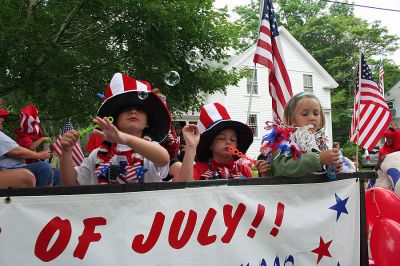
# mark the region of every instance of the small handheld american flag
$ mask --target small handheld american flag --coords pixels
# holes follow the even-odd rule
[[[63,134],[73,129],[72,123],[70,119],[65,125],[61,133],[53,145],[53,149],[55,153],[56,153],[58,157],[61,157],[62,151],[61,143],[62,137]],[[72,148],[72,158],[75,165],[78,166],[81,164],[84,159],[84,156],[79,142],[77,142]]]

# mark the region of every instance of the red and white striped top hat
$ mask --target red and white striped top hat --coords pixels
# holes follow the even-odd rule
[[[97,115],[101,117],[113,117],[116,123],[119,114],[126,108],[132,106],[141,106],[147,113],[149,127],[146,133],[154,140],[160,142],[167,136],[171,123],[171,116],[169,110],[166,105],[158,95],[152,91],[149,83],[145,81],[139,81],[123,73],[116,73],[111,80],[105,92],[105,99],[98,110]]]
[[[218,134],[220,132],[225,129],[231,129],[235,130],[237,135],[238,141],[238,148],[241,152],[245,153],[253,141],[253,135],[252,131],[249,126],[241,122],[237,121],[231,119],[229,114],[226,109],[222,104],[218,103],[211,103],[203,106],[200,112],[200,116],[198,121],[197,126],[201,135],[200,137],[200,141],[197,147],[197,160],[200,162],[207,162],[212,155],[210,148],[212,143],[214,139]]]
[[[30,105],[20,110],[20,119],[19,126],[17,130],[23,133],[27,134],[38,135],[42,135],[38,113],[39,112],[36,106],[32,105]]]

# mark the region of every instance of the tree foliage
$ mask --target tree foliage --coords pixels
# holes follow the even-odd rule
[[[278,25],[284,26],[313,56],[328,72],[338,83],[339,87],[332,92],[332,112],[333,124],[335,139],[340,134],[348,135],[350,123],[349,109],[353,108],[354,91],[356,79],[356,73],[355,69],[358,62],[360,47],[363,47],[372,67],[378,64],[374,58],[388,57],[384,60],[386,77],[385,81],[386,89],[390,87],[400,74],[400,68],[387,56],[398,48],[398,37],[388,34],[388,30],[378,21],[371,23],[354,15],[352,6],[341,4],[329,4],[325,1],[317,0],[274,0],[277,11]],[[241,31],[241,49],[246,49],[255,42],[258,28],[254,26],[254,21],[249,23],[250,18],[254,20],[253,14],[258,13],[258,1],[252,1],[251,5],[238,7],[235,11],[242,17],[236,22],[244,28],[247,20],[247,29]],[[245,35],[246,30],[251,34]],[[376,75],[379,68],[375,68]],[[336,129],[342,129],[341,133]]]
[[[28,0],[14,1],[0,0],[0,64],[0,98],[6,101],[16,120],[19,109],[28,104],[34,104],[39,107],[42,124],[52,124],[57,131],[70,116],[75,125],[87,125],[96,112],[101,100],[95,94],[104,91],[114,72],[124,72],[138,79],[149,81],[153,87],[159,88],[168,98],[168,105],[172,111],[183,111],[200,106],[202,99],[194,96],[200,92],[207,93],[224,90],[227,85],[236,83],[240,77],[237,71],[226,72],[219,66],[203,64],[196,72],[189,71],[189,66],[185,61],[185,54],[192,49],[198,49],[206,60],[222,63],[227,56],[227,51],[237,43],[237,28],[228,21],[227,9],[214,10],[212,0],[155,0],[151,1],[131,0],[72,0],[68,1]],[[176,87],[168,87],[164,81],[164,74],[172,70],[177,71],[182,79]]]

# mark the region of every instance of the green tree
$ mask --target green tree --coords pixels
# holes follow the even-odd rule
[[[193,97],[200,92],[207,93],[224,90],[227,85],[236,83],[240,77],[238,71],[227,72],[223,70],[223,62],[227,58],[229,49],[237,44],[237,28],[227,20],[228,14],[226,9],[214,10],[212,0],[155,0],[151,1],[129,0],[125,1],[105,0],[72,0],[68,1],[24,0],[18,1],[0,0],[0,88],[0,97],[7,102],[15,120],[19,109],[28,104],[34,104],[39,107],[41,120],[45,126],[51,124],[57,131],[71,116],[75,126],[85,126],[95,114],[101,100],[95,95],[104,91],[114,72],[124,72],[136,78],[149,81],[153,87],[159,88],[168,98],[168,105],[172,111],[183,111],[201,106],[202,97]],[[190,71],[189,66],[185,61],[185,54],[192,49],[198,49],[202,54],[206,62],[217,62],[212,67],[208,64],[204,64],[195,72]],[[179,72],[181,80],[179,84],[173,87],[167,86],[164,81],[164,74],[172,70]]]

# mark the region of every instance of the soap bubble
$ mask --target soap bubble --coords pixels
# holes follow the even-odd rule
[[[191,49],[193,50],[188,51],[185,56],[185,61],[190,65],[196,65],[200,63],[201,63],[202,56],[200,52],[196,49]]]
[[[191,64],[189,68],[191,72],[195,72],[199,67],[199,65],[197,64],[192,64],[192,66]]]
[[[148,98],[148,92],[146,91],[139,91],[138,93],[138,97],[139,99],[144,100]]]
[[[180,81],[180,76],[178,72],[174,71],[170,71],[165,74],[164,79],[165,83],[169,86],[173,86],[177,85]]]

